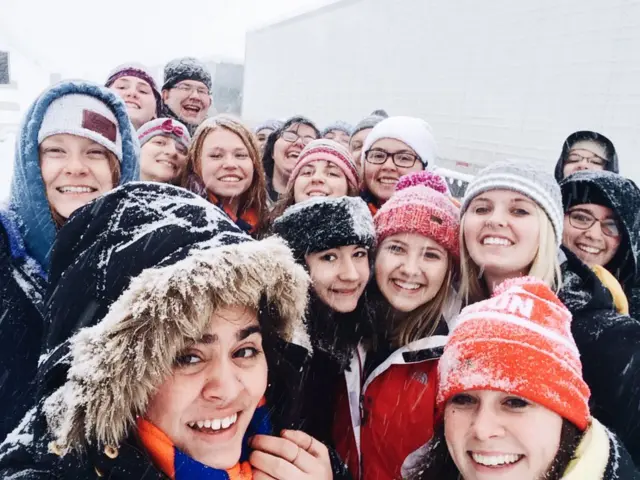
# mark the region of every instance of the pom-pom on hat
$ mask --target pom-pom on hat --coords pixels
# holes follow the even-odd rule
[[[377,123],[366,139],[362,152],[362,160],[364,164],[366,152],[379,140],[387,138],[399,140],[407,145],[417,153],[424,168],[434,169],[437,153],[437,146],[430,125],[425,121],[419,118],[403,116],[395,116],[383,120]]]
[[[62,96],[51,102],[44,115],[38,135],[38,144],[42,143],[48,137],[59,134],[69,134],[90,139],[108,149],[122,162],[122,139],[115,114],[105,103],[93,96],[73,93]]]
[[[348,182],[353,190],[357,190],[360,182],[358,171],[349,151],[342,145],[332,140],[326,139],[318,139],[312,141],[304,147],[297,160],[297,162],[289,178],[287,189],[290,189],[298,176],[302,168],[312,162],[321,160],[331,162],[340,168],[346,176]]]
[[[430,173],[431,178],[424,176],[420,177],[406,176],[401,179],[395,193],[379,210],[374,218],[378,243],[382,242],[388,236],[400,233],[416,233],[432,239],[445,248],[457,260],[460,254],[459,240],[460,218],[458,209],[447,195],[425,184],[433,184],[436,188],[443,189],[436,174]]]
[[[468,186],[463,199],[461,209],[461,216],[463,216],[473,199],[487,191],[503,189],[519,193],[529,198],[540,206],[549,218],[553,227],[557,246],[561,246],[564,220],[561,190],[553,175],[537,167],[528,165],[513,161],[507,162],[497,162],[481,170]]]
[[[154,137],[160,135],[169,136],[173,138],[183,145],[188,150],[191,141],[191,137],[186,126],[177,120],[169,118],[158,118],[143,125],[137,132],[141,147]]]
[[[278,217],[273,224],[273,231],[286,240],[298,261],[304,262],[304,256],[307,254],[344,246],[355,245],[371,248],[375,246],[375,232],[372,217],[367,205],[360,197],[344,197],[335,198],[313,198],[296,204],[286,209],[282,216]]]
[[[559,414],[583,431],[587,428],[590,418],[588,403],[590,391],[583,379],[579,353],[571,333],[571,313],[545,283],[533,277],[521,277],[502,282],[491,298],[466,307],[453,324],[453,329],[439,363],[439,389],[436,401],[441,412],[447,401],[455,395],[472,390],[494,390],[516,395],[541,405]]]
[[[443,177],[430,171],[420,171],[405,175],[401,177],[396,185],[395,190],[399,191],[411,186],[423,185],[446,195],[451,195],[447,184]]]

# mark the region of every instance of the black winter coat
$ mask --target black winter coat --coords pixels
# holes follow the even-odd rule
[[[34,261],[27,258],[17,233],[7,229],[8,223],[0,222],[0,406],[0,441],[16,427],[30,406],[35,392],[35,379],[42,343],[44,321],[41,312],[45,280],[37,274]]]
[[[566,260],[562,264],[563,286],[558,295],[573,315],[572,332],[581,356],[584,379],[591,390],[590,406],[592,415],[617,434],[636,464],[640,466],[640,322],[629,316],[617,314],[612,298],[593,271],[566,248],[562,247]]]

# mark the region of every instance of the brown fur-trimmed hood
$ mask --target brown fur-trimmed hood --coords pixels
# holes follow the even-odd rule
[[[187,253],[169,262],[163,254],[157,266],[149,265],[131,278],[119,295],[108,295],[104,290],[94,303],[105,303],[105,297],[113,297],[106,314],[79,329],[64,342],[69,351],[63,363],[69,364],[65,382],[44,400],[44,409],[50,431],[59,447],[64,450],[81,450],[90,445],[117,445],[128,436],[137,416],[144,414],[149,399],[159,384],[170,375],[176,356],[189,343],[201,338],[208,325],[212,311],[220,306],[241,305],[259,310],[263,301],[276,311],[275,318],[268,317],[278,335],[283,341],[311,349],[304,323],[304,314],[307,303],[309,277],[303,268],[295,263],[291,251],[278,236],[256,241],[242,235],[220,242],[219,230],[206,241],[193,243]],[[74,273],[61,273],[60,283],[69,282],[76,276],[79,283],[92,277],[89,268],[73,270],[84,254],[91,256],[101,249],[86,248],[68,269]],[[156,242],[162,246],[169,240],[156,232],[152,239],[141,236],[134,242],[143,242],[146,250]],[[115,253],[102,268],[119,268]],[[187,244],[181,235],[179,245],[182,250]],[[262,323],[267,316],[259,315]],[[205,202],[207,209],[215,208]]]

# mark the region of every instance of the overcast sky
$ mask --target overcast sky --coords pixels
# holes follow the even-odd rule
[[[83,0],[0,0],[0,30],[14,46],[40,61],[45,66],[67,77],[82,77],[101,81],[111,68],[121,63],[135,60],[150,65],[162,64],[174,57],[189,55],[201,57],[220,56],[236,59],[244,58],[245,37],[246,31],[304,12],[335,0],[114,0],[98,2]]]

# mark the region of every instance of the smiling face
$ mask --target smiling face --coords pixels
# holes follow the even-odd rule
[[[48,200],[53,210],[64,218],[68,218],[74,211],[114,188],[114,172],[118,169],[117,159],[111,152],[101,145],[89,139],[69,134],[59,134],[45,138],[39,147],[39,153],[42,175]]]
[[[476,390],[453,396],[446,405],[444,418],[446,443],[451,456],[464,480],[538,480],[544,478],[558,452],[563,420],[557,413],[520,397],[496,391],[484,390]]]
[[[362,149],[365,141],[367,137],[372,130],[372,128],[368,128],[360,131],[351,137],[349,144],[349,149],[352,156],[358,167],[359,172],[362,166],[361,159]]]
[[[463,238],[470,257],[473,261],[484,273],[484,277],[491,289],[505,279],[526,275],[537,254],[540,242],[540,215],[544,215],[534,201],[518,193],[506,190],[492,190],[481,194],[472,200],[464,216],[463,227]]]
[[[274,175],[278,175],[282,178],[287,180],[296,164],[297,160],[305,145],[317,137],[315,130],[310,126],[303,124],[293,124],[285,130],[275,143],[273,152],[274,164]],[[298,138],[294,141],[287,141],[284,137],[284,132],[293,132]]]
[[[274,131],[268,128],[265,128],[257,132],[256,136],[262,153],[264,150],[269,135]]]
[[[370,270],[367,250],[361,246],[351,245],[309,254],[304,256],[309,269],[314,291],[323,302],[335,311],[345,313],[355,310],[359,300],[368,282]]]
[[[348,148],[350,139],[349,134],[343,131],[339,130],[332,130],[325,134],[323,138],[333,140],[339,143]]]
[[[573,144],[565,160],[563,171],[563,175],[565,178],[575,172],[585,170],[605,170],[607,161],[607,152],[605,147],[601,144],[592,140],[582,140]]]
[[[300,171],[294,182],[294,201],[298,203],[310,198],[319,196],[326,197],[335,197],[346,196],[348,193],[348,184],[347,179],[344,173],[335,163],[324,160],[318,160],[305,165]]]
[[[378,287],[391,306],[400,312],[410,312],[432,300],[440,290],[446,277],[449,266],[448,253],[444,248],[432,239],[416,233],[399,233],[385,238],[378,248],[375,266],[375,275]]]
[[[425,168],[418,158],[412,166],[407,168],[399,167],[395,165],[390,155],[383,164],[374,164],[366,160],[363,165],[365,185],[372,195],[382,203],[387,201],[395,191],[395,187],[400,177],[409,173],[423,170]],[[399,140],[386,138],[379,140],[372,145],[370,149],[378,149],[390,154],[405,152],[417,156],[416,152],[407,145]]]
[[[563,244],[585,263],[590,266],[597,265],[606,266],[614,257],[621,243],[621,231],[617,215],[609,208],[601,205],[591,204],[582,204],[571,207],[564,218]],[[585,228],[590,222],[594,222],[590,227]],[[611,235],[617,233],[616,237]]]
[[[125,102],[130,120],[136,129],[155,118],[156,114],[156,99],[151,86],[145,81],[139,78],[130,76],[123,76],[114,81],[109,88],[117,93]]]
[[[202,179],[208,191],[212,193],[222,200],[237,199],[250,188],[254,175],[254,166],[248,150],[240,137],[226,128],[219,127],[208,133],[203,143],[200,158],[202,174]]]
[[[141,147],[140,158],[141,181],[152,181],[164,183],[173,183],[180,177],[186,166],[187,150],[184,146],[174,138],[170,136],[156,135],[148,141]]]
[[[243,307],[219,308],[212,316],[208,332],[200,341],[183,351],[176,360],[172,375],[162,383],[148,405],[145,417],[167,435],[178,448],[199,462],[214,468],[223,469],[231,468],[239,461],[243,438],[255,411],[264,395],[267,387],[267,363],[262,345],[262,338],[256,312]]]
[[[163,100],[166,105],[178,116],[181,121],[194,125],[199,125],[207,116],[208,111],[211,106],[212,101],[209,90],[205,84],[201,82],[192,80],[185,80],[180,82],[173,87],[162,92]]]

